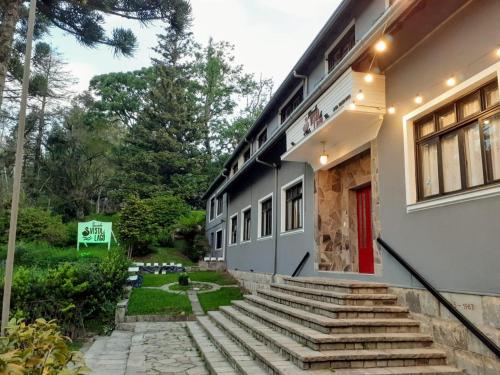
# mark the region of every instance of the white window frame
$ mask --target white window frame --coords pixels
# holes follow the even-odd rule
[[[332,44],[327,50],[324,55],[324,59],[325,73],[328,74],[328,56],[332,50],[336,47],[343,38],[350,30],[353,26],[354,27],[354,31],[356,34],[355,24],[355,20],[354,17],[351,21],[342,32],[335,40]]]
[[[264,240],[272,238],[274,233],[273,232],[275,217],[275,203],[272,191],[271,193],[265,196],[258,200],[258,220],[257,239],[260,240]],[[272,215],[271,216],[272,220],[271,225],[271,233],[270,235],[262,236],[262,203],[270,198],[271,198]]]
[[[485,186],[469,191],[462,191],[454,194],[418,202],[417,190],[415,148],[414,129],[414,122],[425,115],[434,111],[447,103],[451,102],[491,81],[496,78],[500,82],[500,62],[494,64],[468,79],[458,84],[454,87],[428,102],[403,116],[404,157],[405,163],[405,171],[406,205],[407,213],[469,201],[494,196],[500,195],[500,186]]]
[[[224,247],[224,229],[222,228],[220,229],[219,229],[214,232],[215,234],[215,239],[214,250],[222,250]],[[220,231],[221,233],[221,247],[217,247],[217,235]]]
[[[305,86],[304,83],[301,83],[286,99],[280,107],[279,106],[278,113],[278,118],[279,126],[281,126],[284,122],[281,121],[281,112],[282,110],[289,102],[298,91],[301,90],[303,91],[303,103],[306,99],[305,94],[305,89],[304,91]],[[284,121],[286,122],[288,119]]]
[[[228,241],[228,245],[229,247],[238,245],[237,244],[238,242],[237,234],[236,237],[236,242],[233,243],[232,240],[232,231],[233,229],[232,224],[232,220],[235,216],[237,218],[237,222],[236,226],[238,226],[239,223],[238,212],[237,212],[230,216],[228,224],[228,234],[229,232]]]
[[[214,204],[215,212],[215,218],[217,218],[223,215],[224,209],[224,194],[220,195],[222,202],[222,206],[221,211],[222,212],[218,213],[218,199],[219,198],[215,197],[215,206]]]
[[[251,231],[252,217],[252,210],[251,212],[252,206],[250,205],[249,205],[241,210],[240,230],[240,244],[250,243],[252,239]],[[244,231],[244,212],[245,212],[250,209],[250,238],[249,240],[245,240],[243,239]]]
[[[281,205],[280,210],[280,235],[287,235],[304,232],[305,226],[305,215],[304,217],[305,209],[305,192],[304,175],[301,175],[293,180],[281,186],[280,195],[280,201]],[[302,221],[302,228],[286,231],[286,190],[291,187],[299,183],[300,181],[302,184],[302,205],[301,209]]]
[[[208,203],[208,222],[211,222],[215,220],[217,216],[216,215],[217,211],[216,210],[216,199],[214,194],[209,200]],[[213,206],[214,211],[213,218],[212,215],[212,210],[211,201],[214,200],[214,208]]]

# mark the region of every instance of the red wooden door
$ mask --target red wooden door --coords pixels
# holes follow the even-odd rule
[[[373,247],[372,230],[371,207],[371,186],[368,186],[357,191],[357,222],[358,242],[359,264],[359,273],[367,273],[374,274],[374,262]]]

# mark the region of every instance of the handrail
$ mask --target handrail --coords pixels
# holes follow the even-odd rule
[[[377,242],[413,276],[444,306],[471,332],[486,346],[498,357],[500,357],[500,348],[473,323],[459,311],[458,311],[454,305],[450,302],[436,289],[416,270],[407,262],[392,248],[385,241],[380,238],[377,238]]]
[[[309,258],[310,254],[311,253],[307,252],[306,253],[296,268],[292,275],[292,277],[294,277],[298,275],[303,267],[308,258]]]

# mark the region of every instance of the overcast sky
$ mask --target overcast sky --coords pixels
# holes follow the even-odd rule
[[[338,0],[191,0],[193,12],[193,32],[197,42],[206,43],[211,36],[218,41],[225,40],[235,45],[236,62],[244,65],[245,71],[273,79],[277,88],[323,25],[341,1]],[[133,30],[138,39],[139,47],[133,58],[114,57],[111,49],[103,46],[93,49],[89,49],[77,43],[73,37],[58,30],[54,29],[49,41],[60,51],[69,65],[69,69],[79,80],[76,90],[81,91],[87,89],[89,80],[95,75],[116,71],[130,71],[149,65],[152,54],[151,48],[156,45],[156,36],[161,30],[160,26],[143,27],[132,21],[112,17],[107,19],[107,28],[111,29],[119,25]]]

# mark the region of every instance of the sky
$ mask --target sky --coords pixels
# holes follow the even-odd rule
[[[253,73],[264,78],[272,78],[276,89],[342,0],[313,0],[309,2],[302,0],[191,0],[193,15],[193,25],[192,29],[195,39],[200,43],[205,44],[211,36],[216,41],[226,41],[234,44],[236,62],[243,65],[245,72]],[[110,72],[135,70],[150,65],[150,59],[154,54],[151,49],[156,45],[156,36],[163,30],[159,24],[143,26],[133,21],[109,16],[106,20],[106,29],[110,30],[118,26],[132,29],[138,40],[139,47],[132,58],[115,57],[111,48],[104,46],[90,49],[79,44],[72,36],[54,28],[48,41],[61,53],[68,64],[68,69],[79,81],[73,90],[82,91],[88,88],[88,83],[93,76]]]

